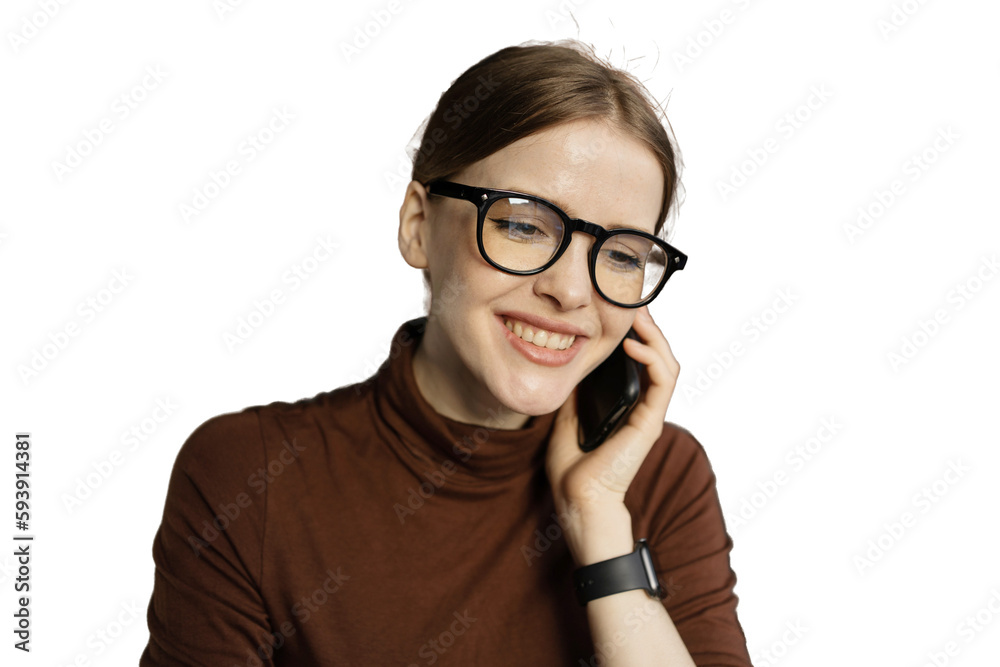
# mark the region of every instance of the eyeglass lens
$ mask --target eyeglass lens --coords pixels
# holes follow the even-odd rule
[[[549,262],[560,246],[565,232],[563,221],[556,211],[542,203],[523,198],[507,197],[493,201],[487,211],[482,233],[483,246],[490,259],[504,268],[516,271],[528,271],[540,268]],[[667,257],[662,248],[649,239],[629,233],[619,233],[605,239],[598,251],[595,274],[598,288],[607,297],[623,304],[634,304],[643,300],[657,288],[666,273]]]

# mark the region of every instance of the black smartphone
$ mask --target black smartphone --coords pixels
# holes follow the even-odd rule
[[[624,338],[610,356],[579,383],[577,390],[577,410],[579,422],[579,447],[586,452],[593,450],[607,439],[625,419],[638,400],[640,392],[640,372],[642,365],[627,355],[623,346]],[[626,336],[639,341],[638,336],[631,327]]]

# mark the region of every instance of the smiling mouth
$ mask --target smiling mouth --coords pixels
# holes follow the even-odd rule
[[[504,316],[504,325],[516,336],[527,342],[531,343],[537,347],[553,350],[565,350],[572,346],[576,338],[575,335],[560,334],[531,326],[516,319]]]

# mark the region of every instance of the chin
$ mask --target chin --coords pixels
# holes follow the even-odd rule
[[[547,414],[559,409],[565,402],[571,390],[554,392],[541,386],[533,390],[525,389],[512,391],[509,387],[507,391],[499,393],[494,393],[498,400],[509,409],[520,414],[532,416],[538,416]]]

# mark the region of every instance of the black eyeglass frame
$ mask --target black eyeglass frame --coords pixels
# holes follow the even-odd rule
[[[429,194],[464,200],[475,204],[478,210],[477,231],[477,242],[482,258],[495,268],[506,273],[517,275],[532,275],[543,272],[559,260],[571,243],[574,232],[581,232],[592,236],[596,239],[589,254],[589,271],[593,287],[603,299],[617,306],[627,308],[639,308],[651,302],[660,292],[674,272],[683,269],[687,261],[687,255],[661,239],[642,230],[629,228],[608,230],[597,224],[577,218],[572,218],[553,202],[539,196],[515,191],[470,186],[444,180],[435,180],[425,185]],[[531,270],[513,270],[499,265],[488,256],[483,243],[483,229],[487,211],[493,202],[508,197],[518,197],[544,204],[559,215],[568,233],[564,233],[559,247],[547,263],[539,268]],[[611,299],[603,293],[597,283],[596,274],[597,252],[606,240],[616,235],[626,233],[648,239],[663,249],[668,260],[664,275],[659,284],[646,298],[635,304],[625,304]]]

